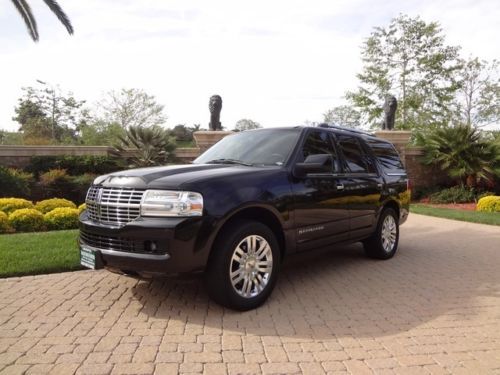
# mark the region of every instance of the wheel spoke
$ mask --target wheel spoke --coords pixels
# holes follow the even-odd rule
[[[268,245],[266,241],[266,243],[262,245],[262,244],[258,251],[256,252],[256,256],[258,260],[260,260],[264,257],[266,257],[270,249],[269,245]]]
[[[229,270],[229,276],[233,289],[241,296],[247,298],[252,298],[257,296],[265,290],[273,270],[273,263],[272,250],[265,238],[258,235],[249,235],[241,240],[241,242],[235,248],[232,255]]]
[[[231,280],[233,284],[234,285],[238,284],[245,276],[244,271],[243,273],[243,268],[238,268],[237,270],[231,273]]]
[[[244,254],[244,251],[239,247],[237,247],[234,252],[232,257],[232,261],[235,261],[239,263],[240,265],[242,262],[242,258]]]

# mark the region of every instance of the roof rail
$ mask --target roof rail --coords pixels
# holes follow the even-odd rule
[[[323,128],[331,128],[345,131],[362,134],[366,135],[373,136],[373,133],[370,133],[366,131],[359,130],[341,126],[327,123],[322,123],[316,126]]]

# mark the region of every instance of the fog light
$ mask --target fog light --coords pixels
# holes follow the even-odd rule
[[[156,251],[157,249],[157,243],[154,241],[145,241],[144,244],[144,251],[147,252],[152,253]]]

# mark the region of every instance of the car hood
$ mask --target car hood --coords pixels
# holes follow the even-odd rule
[[[281,167],[254,167],[238,165],[222,164],[188,164],[184,165],[180,165],[134,169],[116,172],[96,178],[93,184],[108,187],[127,187],[141,189],[151,188],[164,189],[181,189],[188,185],[220,177],[252,174],[264,171],[269,171],[279,169]]]

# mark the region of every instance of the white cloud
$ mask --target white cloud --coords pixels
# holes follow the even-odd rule
[[[272,1],[255,0],[251,2],[227,1],[109,1],[60,1],[75,26],[75,35],[70,37],[44,4],[32,2],[40,29],[41,41],[35,45],[29,38],[21,19],[9,2],[0,2],[0,51],[1,55],[0,128],[16,129],[16,125],[10,119],[22,86],[32,85],[38,79],[61,85],[63,89],[72,90],[78,98],[94,102],[106,91],[123,87],[137,87],[155,95],[166,108],[168,125],[201,123],[205,127],[209,119],[208,98],[215,93],[221,94],[224,103],[221,119],[224,126],[232,127],[240,118],[251,118],[265,126],[294,125],[307,120],[320,120],[324,111],[340,102],[345,91],[356,86],[355,74],[360,70],[359,47],[374,26],[383,25],[400,13],[419,14],[427,21],[439,20],[450,44],[461,44],[465,53],[489,59],[498,58],[497,40],[499,35],[500,4],[495,1],[447,0],[439,1],[396,1],[372,2],[367,0],[341,1],[316,0]]]

